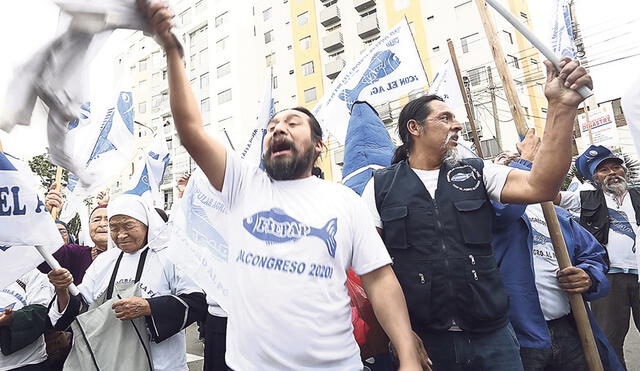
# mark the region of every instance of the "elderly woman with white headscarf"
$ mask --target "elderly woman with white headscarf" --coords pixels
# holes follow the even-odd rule
[[[129,320],[139,321],[143,318],[150,337],[150,356],[154,370],[187,370],[185,337],[183,329],[208,310],[204,293],[171,262],[158,252],[166,245],[162,232],[164,222],[153,208],[149,207],[139,196],[124,194],[112,201],[108,206],[110,238],[118,248],[110,249],[98,256],[86,272],[82,284],[78,286],[82,299],[70,296],[67,289],[73,278],[66,269],[53,270],[49,275],[49,279],[56,289],[57,303],[50,310],[50,317],[56,328],[65,327],[77,316],[83,304],[92,305],[109,303],[112,311],[108,311],[107,320],[119,319],[116,324]],[[120,299],[120,287],[135,285],[136,295]],[[101,339],[110,344],[127,339]],[[103,352],[114,352],[108,346]],[[123,350],[125,358],[130,356]]]

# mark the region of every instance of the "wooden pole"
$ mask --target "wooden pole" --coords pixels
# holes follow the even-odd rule
[[[501,80],[512,112],[518,133],[521,137],[525,136],[528,129],[522,111],[513,81],[503,56],[502,48],[486,6],[485,0],[475,0],[480,14]],[[603,368],[590,325],[582,295],[578,294],[568,294],[570,305],[578,330],[587,365],[590,371],[602,371]],[[543,202],[541,205],[551,238],[560,270],[572,266],[556,213],[552,202]]]
[[[479,139],[476,127],[473,113],[472,108],[469,102],[468,95],[463,83],[461,74],[457,58],[453,44],[451,39],[447,39],[447,42],[451,58],[452,63],[455,71],[457,80],[464,102],[468,118],[470,123],[472,134],[473,140],[476,148],[476,152],[480,158],[484,158],[482,151],[480,139]]]
[[[57,165],[55,180],[55,188],[53,188],[57,191],[60,191],[61,187],[61,182],[63,171],[62,167],[58,166]],[[50,211],[53,219],[56,220],[59,212],[59,208],[55,207]]]
[[[493,20],[489,13],[484,0],[475,0],[485,32],[490,49],[496,65],[497,71],[502,82],[509,108],[515,122],[517,131],[520,137],[524,138],[528,129],[525,118],[523,109],[519,102],[517,91],[513,83],[513,78],[509,69],[505,61],[505,54],[499,39],[497,36]]]
[[[501,130],[498,111],[496,101],[496,88],[493,81],[492,71],[490,66],[487,66],[487,72],[491,95],[492,111],[494,119],[495,131],[495,136],[497,144],[502,152],[502,139]]]

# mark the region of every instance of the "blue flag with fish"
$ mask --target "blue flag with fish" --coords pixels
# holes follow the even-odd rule
[[[366,101],[373,106],[382,105],[413,92],[423,92],[428,85],[428,81],[406,19],[404,19],[375,40],[357,59],[347,64],[335,79],[330,89],[326,90],[324,95],[314,107],[313,112],[322,126],[342,144],[345,143],[350,112],[354,102],[359,101]]]
[[[344,164],[342,172],[342,183],[361,195],[374,170],[385,167],[390,165],[395,148],[389,133],[374,108],[366,102],[356,102],[353,105],[348,127],[344,150]]]
[[[134,182],[133,187],[123,193],[139,195],[152,205],[159,208],[163,208],[163,199],[160,191],[160,187],[167,167],[170,160],[170,153],[164,135],[157,134],[154,138],[152,143],[141,156],[135,164]]]

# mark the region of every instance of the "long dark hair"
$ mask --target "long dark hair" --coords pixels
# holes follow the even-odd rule
[[[428,103],[435,100],[444,102],[443,98],[436,95],[424,95],[411,101],[404,106],[400,113],[398,121],[398,133],[402,143],[399,147],[396,148],[392,161],[392,165],[407,159],[412,148],[413,140],[407,126],[408,122],[413,119],[423,126],[424,122],[431,111]]]

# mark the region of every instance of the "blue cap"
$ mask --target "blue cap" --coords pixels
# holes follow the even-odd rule
[[[591,145],[574,161],[578,172],[586,179],[594,181],[593,177],[596,171],[596,169],[603,161],[611,159],[616,160],[620,165],[624,162],[621,158],[615,155],[606,147],[599,145]]]

